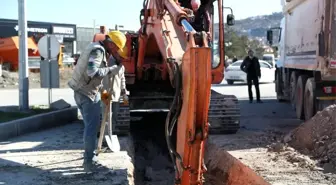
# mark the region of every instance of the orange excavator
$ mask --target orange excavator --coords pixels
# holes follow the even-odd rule
[[[0,62],[2,63],[2,67],[3,69],[8,71],[12,70],[13,71],[17,71],[19,67],[19,61],[18,57],[19,47],[19,38],[18,36],[14,36],[12,37],[4,38],[0,38]],[[28,54],[29,59],[34,59],[35,61],[39,61],[39,60],[44,57],[40,57],[40,53],[39,53],[37,44],[36,43],[32,37],[27,38]],[[63,51],[64,45],[60,45],[60,52],[57,58],[59,66],[63,66]]]
[[[214,10],[215,0],[202,0],[203,10],[208,12],[212,21],[208,26],[211,37],[204,31],[198,31],[194,29],[193,23],[198,22],[203,23],[207,21],[195,21],[192,11],[186,11],[187,9],[180,4],[188,4],[191,0],[144,0],[143,8],[140,12],[140,20],[141,27],[138,33],[126,33],[127,41],[128,58],[122,62],[126,70],[125,74],[127,88],[130,92],[129,105],[122,104],[117,125],[113,125],[113,131],[118,135],[129,134],[130,125],[130,112],[155,111],[169,110],[165,126],[165,134],[168,147],[175,169],[175,185],[203,185],[206,169],[204,161],[205,147],[209,133],[235,133],[239,128],[240,113],[237,98],[232,95],[222,95],[211,90],[211,84],[222,82],[224,75],[224,39],[223,0],[217,0],[219,24],[215,27],[214,20]],[[256,175],[245,168],[241,163],[233,161],[235,173],[228,175],[226,181],[233,185],[267,184]],[[214,59],[212,47],[216,44],[213,37],[219,35],[218,47],[219,53],[219,62]],[[105,28],[101,26],[101,33],[95,34],[93,41],[103,40],[105,36]],[[231,9],[231,14],[227,15],[227,25],[234,25],[234,16]],[[177,144],[172,143],[172,132],[176,126]]]

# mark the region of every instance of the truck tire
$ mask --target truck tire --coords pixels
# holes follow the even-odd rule
[[[304,112],[305,120],[308,120],[314,116],[316,112],[316,106],[315,93],[314,89],[315,85],[314,82],[315,84],[314,78],[309,78],[306,83],[305,87],[304,96]]]
[[[285,100],[283,93],[283,86],[281,80],[282,82],[281,76],[281,72],[280,74],[281,70],[279,69],[277,69],[275,80],[275,89],[277,97],[277,100],[280,102],[284,102]]]
[[[278,92],[280,88],[279,89],[279,84],[278,71],[277,73],[278,69],[276,69],[275,72],[275,91],[278,95]]]
[[[298,119],[304,119],[304,102],[305,96],[304,98],[305,86],[306,82],[308,78],[308,76],[304,75],[300,75],[297,81],[296,91],[295,98],[295,105],[296,115]]]
[[[295,98],[296,100],[295,95],[296,97],[296,91],[298,76],[296,71],[292,71],[294,72],[291,72],[290,81],[290,102],[293,109],[295,109],[296,105]]]
[[[234,81],[232,80],[227,80],[227,82],[229,85],[233,85],[234,83]]]

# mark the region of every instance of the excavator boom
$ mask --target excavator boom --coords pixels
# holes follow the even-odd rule
[[[144,22],[142,29],[142,34],[146,37],[153,35],[159,46],[159,49],[163,57],[163,60],[167,62],[169,76],[173,86],[175,87],[175,95],[166,122],[166,138],[172,160],[175,161],[176,179],[175,184],[189,185],[192,184],[203,184],[203,174],[206,170],[204,162],[204,149],[209,127],[208,120],[208,113],[210,101],[212,76],[211,73],[212,67],[211,62],[212,54],[211,49],[208,45],[209,41],[207,34],[205,32],[197,33],[188,21],[188,16],[175,1],[171,0],[158,1],[152,0],[147,3],[147,6]],[[177,143],[175,149],[171,141],[173,126],[177,126]],[[146,56],[147,50],[139,50],[138,66],[142,66],[143,56]],[[221,58],[220,72],[223,73],[224,53],[221,52]],[[162,35],[156,28],[163,28],[163,37],[169,42],[160,42]],[[223,31],[219,36],[223,41]],[[170,26],[167,20],[171,21]],[[150,14],[151,18],[147,18]],[[138,43],[146,43],[141,41]]]
[[[202,185],[204,181],[204,175],[207,170],[204,162],[205,150],[209,133],[221,134],[238,132],[240,120],[238,101],[234,95],[222,95],[211,90],[211,83],[221,83],[224,76],[224,43],[223,0],[218,0],[219,24],[215,31],[214,20],[214,0],[202,0],[202,5],[197,12],[183,8],[181,4],[189,5],[190,0],[144,0],[140,16],[141,29],[135,34],[126,34],[127,40],[128,58],[123,61],[126,70],[125,74],[127,87],[130,92],[129,105],[123,105],[118,116],[118,122],[113,126],[115,134],[122,135],[129,133],[129,119],[138,119],[129,115],[131,111],[138,112],[144,110],[149,111],[169,109],[165,125],[165,136],[170,155],[175,169],[175,185]],[[241,163],[235,160],[233,167],[234,171],[226,180],[231,185],[243,185],[252,184],[253,179],[261,179]],[[193,13],[205,13],[201,11],[209,11],[212,24],[207,21],[193,21]],[[219,55],[217,63],[213,54],[214,36],[218,36]],[[102,29],[100,34],[96,34],[93,41],[104,40],[104,32]],[[233,25],[234,17],[232,13],[227,16],[227,25]],[[240,177],[239,169],[244,169],[242,175],[247,174],[248,179]],[[200,22],[205,25],[194,25]],[[209,27],[209,29],[199,29]],[[256,183],[261,185],[264,183]]]

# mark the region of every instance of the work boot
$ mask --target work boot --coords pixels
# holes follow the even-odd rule
[[[84,171],[88,173],[88,172],[92,172],[99,168],[100,167],[102,166],[99,164],[97,159],[96,158],[95,156],[92,160],[93,161],[84,161],[83,165]]]

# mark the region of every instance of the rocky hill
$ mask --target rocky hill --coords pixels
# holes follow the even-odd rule
[[[236,20],[236,23],[234,27],[233,25],[233,29],[238,32],[238,34],[248,35],[250,37],[265,37],[267,29],[271,27],[276,27],[280,26],[281,18],[282,20],[283,16],[281,12],[277,13],[274,13],[270,15],[266,15],[251,17],[244,19],[240,20]]]
[[[279,13],[274,13],[270,15],[264,15],[246,18],[247,19],[236,20],[236,24],[233,26],[228,28],[233,30],[240,35],[246,35],[250,38],[266,40],[266,33],[268,28],[272,27],[276,27],[280,26],[281,18],[282,20],[283,16],[281,12],[277,12]],[[215,25],[215,31],[216,29],[217,31],[216,27],[219,25]]]

